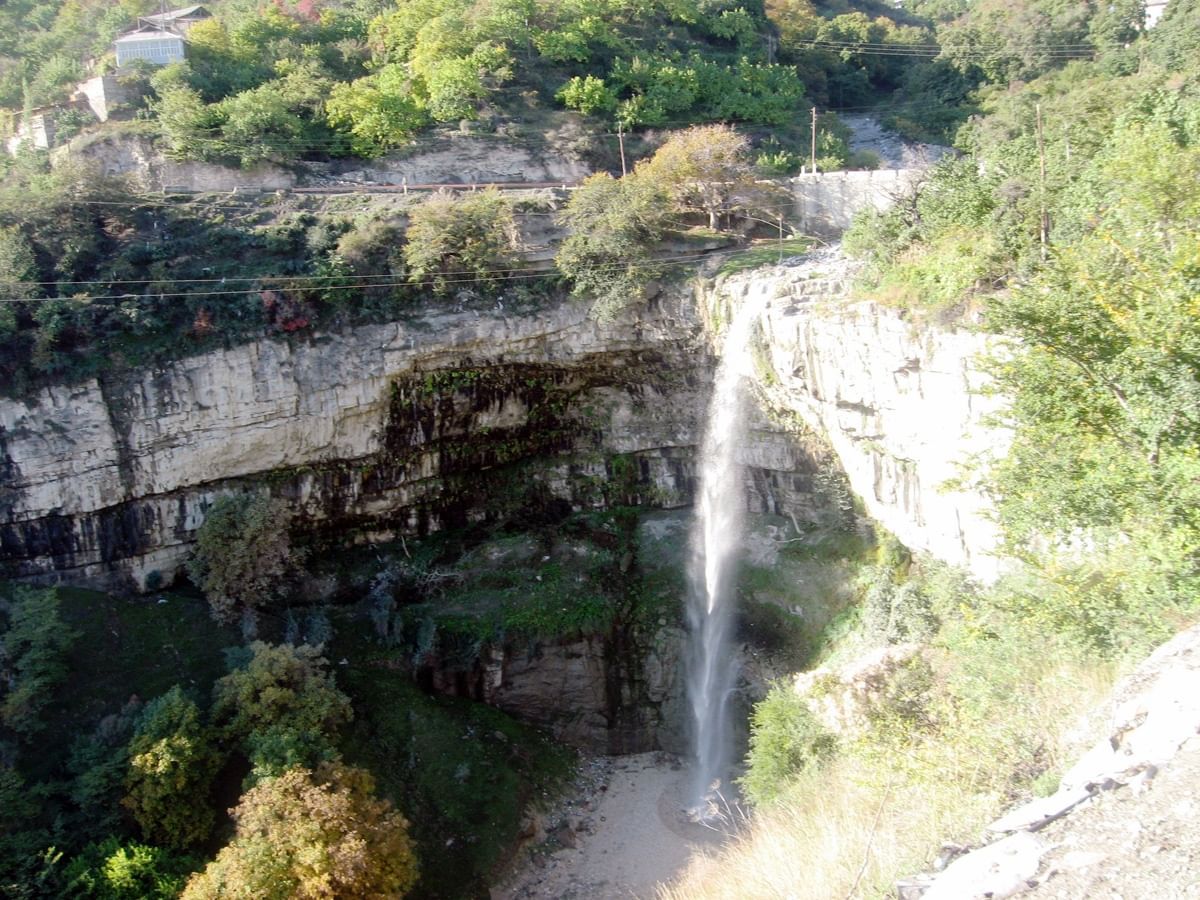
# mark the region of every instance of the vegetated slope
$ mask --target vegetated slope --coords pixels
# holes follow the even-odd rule
[[[985,3],[938,27],[944,45],[1008,47],[1012,55],[975,66],[983,82],[969,99],[983,114],[959,129],[956,142],[965,154],[934,169],[918,198],[858,223],[845,243],[869,262],[861,288],[882,303],[901,305],[919,321],[971,318],[1017,341],[992,366],[998,388],[1012,399],[1005,417],[1016,437],[1009,456],[990,470],[971,473],[997,495],[1009,553],[1026,565],[989,588],[974,587],[923,560],[885,559],[863,570],[859,626],[832,646],[830,668],[778,688],[755,710],[747,787],[760,806],[745,836],[719,857],[701,862],[663,896],[716,897],[883,895],[898,877],[931,865],[942,841],[970,841],[976,828],[1013,801],[1053,791],[1059,770],[1086,741],[1075,720],[1109,685],[1112,673],[1195,617],[1200,524],[1196,517],[1197,453],[1200,448],[1200,329],[1195,308],[1200,248],[1196,180],[1200,172],[1200,39],[1194,3],[1175,3],[1156,29],[1089,61],[1030,55],[1032,23],[1062,24],[1063,7],[1027,2],[1005,17]],[[1113,20],[1083,14],[1073,28],[1097,31]],[[839,665],[874,648],[871,664]]]
[[[895,86],[912,61],[898,54],[875,63],[840,53],[841,48],[871,42],[928,43],[931,33],[914,17],[883,4],[817,7],[678,0],[632,3],[590,0],[559,4],[530,1],[423,0],[401,4],[278,2],[263,7],[229,0],[208,4],[216,16],[192,26],[187,35],[187,61],[165,67],[135,66],[124,76],[134,105],[156,119],[175,155],[216,160],[288,159],[307,154],[372,155],[400,146],[429,125],[484,119],[486,130],[504,122],[536,141],[548,127],[547,111],[566,108],[624,128],[701,121],[741,121],[783,126],[798,118],[804,99],[852,104]],[[0,48],[0,104],[14,110],[65,100],[92,58],[109,59],[112,38],[153,6],[136,0],[118,5],[75,0],[57,7],[25,0],[0,11],[8,28]],[[802,41],[828,41],[821,52],[805,52]],[[72,113],[62,124],[67,133],[84,122]]]

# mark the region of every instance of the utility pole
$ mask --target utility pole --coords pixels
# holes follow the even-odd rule
[[[618,120],[618,135],[621,164],[622,177],[625,177],[627,173],[623,128],[623,123]]]
[[[1045,185],[1046,179],[1046,165],[1041,105],[1039,102],[1036,106],[1036,134],[1039,159],[1040,185],[1039,197],[1040,212],[1039,238],[1041,249],[1041,257],[1044,262],[1046,256],[1049,237],[1049,221],[1046,209]]]
[[[814,175],[816,172],[816,146],[817,124],[817,109],[815,105],[811,108],[811,140],[810,163],[810,170]]]

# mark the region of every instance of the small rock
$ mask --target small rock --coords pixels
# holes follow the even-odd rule
[[[927,874],[923,874],[914,877],[901,880],[896,883],[896,895],[899,900],[920,900],[933,882],[934,876]]]
[[[954,843],[947,843],[942,845],[938,855],[934,861],[933,868],[935,872],[941,872],[954,860],[966,852],[968,848]]]
[[[1002,900],[1024,889],[1028,880],[1036,875],[1047,846],[1035,836],[1027,832],[1019,832],[966,854],[953,862],[937,877],[927,892],[921,897],[925,900]]]
[[[1105,854],[1093,851],[1075,850],[1064,854],[1057,864],[1062,868],[1075,870],[1082,869],[1102,861],[1106,858]]]

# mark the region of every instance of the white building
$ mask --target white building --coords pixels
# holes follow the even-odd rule
[[[1147,0],[1144,4],[1145,17],[1144,24],[1147,29],[1154,27],[1160,19],[1167,5],[1168,0]]]
[[[182,36],[172,31],[156,28],[144,28],[117,38],[114,44],[117,66],[122,67],[137,59],[142,59],[157,65],[166,65],[170,63],[184,60],[185,56],[184,40]]]

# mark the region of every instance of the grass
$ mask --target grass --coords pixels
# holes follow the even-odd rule
[[[927,650],[933,675],[916,712],[908,706],[877,717],[866,734],[843,735],[840,752],[826,766],[792,776],[776,802],[756,811],[741,834],[718,853],[696,857],[681,877],[658,893],[661,900],[703,900],[789,897],[795,900],[892,896],[896,879],[926,869],[944,841],[972,842],[981,826],[1008,806],[1040,793],[1089,738],[1078,729],[1078,713],[1097,703],[1111,686],[1117,666],[1019,622],[990,615],[984,623],[966,602],[956,609],[949,598],[942,598],[943,626]]]
[[[748,248],[731,253],[718,270],[718,275],[725,275],[766,266],[775,265],[792,256],[803,255],[811,249],[813,242],[807,237],[793,237],[782,241],[771,239],[763,239],[756,241]]]

